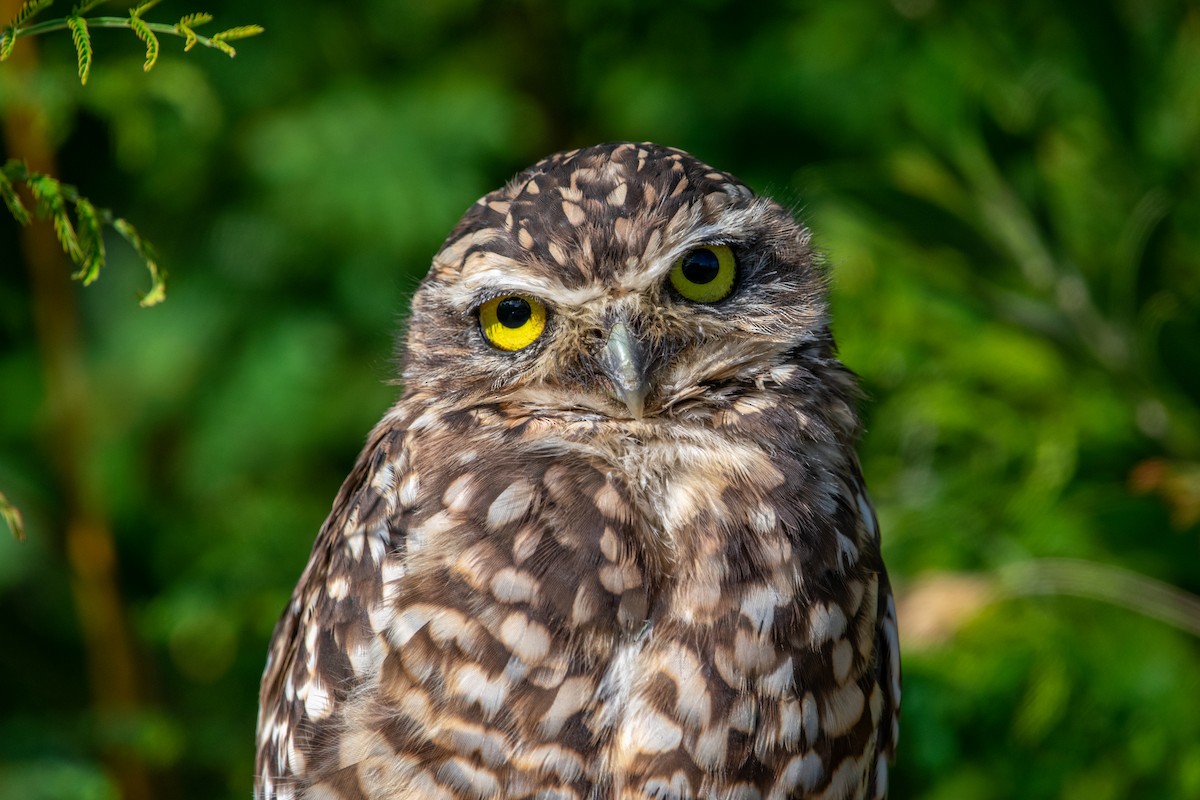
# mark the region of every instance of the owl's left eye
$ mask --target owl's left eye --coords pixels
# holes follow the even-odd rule
[[[730,247],[723,245],[711,245],[695,249],[687,253],[675,262],[669,275],[670,284],[683,298],[700,303],[714,303],[727,297],[732,290],[736,273],[736,260]]]
[[[546,319],[545,305],[534,298],[522,295],[508,295],[491,299],[479,307],[479,325],[485,339],[496,348],[507,351],[521,350],[536,341],[544,330]]]

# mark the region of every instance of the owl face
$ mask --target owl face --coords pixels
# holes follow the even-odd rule
[[[499,401],[532,414],[606,420],[681,418],[730,403],[741,393],[763,385],[773,368],[811,352],[815,364],[830,354],[821,276],[814,266],[808,232],[775,202],[757,197],[738,180],[676,150],[648,144],[617,143],[555,155],[524,171],[505,187],[482,198],[464,216],[434,260],[433,268],[415,296],[406,349],[405,383],[466,404]]]

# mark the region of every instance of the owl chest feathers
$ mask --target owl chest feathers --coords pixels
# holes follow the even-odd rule
[[[348,692],[339,714],[342,737],[331,757],[341,768],[368,763],[382,740],[396,756],[379,788],[418,787],[426,763],[434,779],[469,796],[487,796],[493,780],[503,796],[521,796],[520,786],[557,782],[566,796],[621,796],[625,791],[683,797],[716,792],[749,797],[778,783],[781,798],[831,782],[841,751],[867,752],[882,702],[871,676],[878,583],[859,555],[865,530],[848,481],[805,461],[796,442],[675,425],[668,439],[651,424],[547,432],[547,420],[508,421],[479,410],[428,426],[417,416],[389,456],[380,456],[346,527],[342,557],[359,563],[349,574],[375,573],[377,602],[362,611],[377,644],[358,643],[357,687]],[[859,759],[840,780],[865,780],[866,761]],[[819,745],[824,755],[801,760]],[[351,536],[350,528],[380,535]]]

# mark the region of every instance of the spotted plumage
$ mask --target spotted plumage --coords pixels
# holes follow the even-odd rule
[[[881,798],[887,794],[887,763],[896,742],[900,690],[895,608],[880,555],[879,534],[853,449],[859,429],[854,378],[837,361],[808,232],[779,205],[679,150],[621,142],[551,156],[475,203],[452,232],[415,297],[404,350],[404,394],[374,430],[335,503],[276,633],[262,683],[255,797],[348,800],[371,798]],[[692,287],[732,268],[730,284],[705,293]]]

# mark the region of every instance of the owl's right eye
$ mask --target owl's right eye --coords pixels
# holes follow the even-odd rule
[[[482,304],[478,311],[480,328],[484,337],[492,346],[505,351],[515,351],[523,349],[538,339],[545,327],[546,313],[544,305],[534,298],[522,295],[508,295],[494,298]]]

